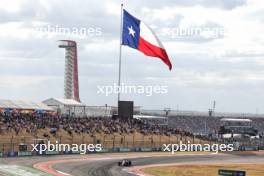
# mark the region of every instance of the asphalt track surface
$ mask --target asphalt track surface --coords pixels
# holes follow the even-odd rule
[[[13,165],[31,167],[35,165],[41,165],[47,169],[41,170],[46,172],[50,171],[54,172],[56,176],[130,176],[135,175],[129,171],[134,169],[139,168],[150,165],[171,164],[229,164],[227,163],[236,164],[241,163],[248,164],[256,163],[260,164],[264,163],[264,151],[262,151],[261,154],[250,153],[242,152],[244,153],[221,154],[176,154],[173,155],[168,153],[165,157],[163,153],[136,153],[102,154],[80,155],[61,155],[46,157],[36,156],[32,157],[10,158],[4,158],[0,159],[0,164]],[[131,159],[133,167],[122,167],[118,166],[117,162],[121,160],[126,158]],[[0,176],[6,176],[9,174],[3,174],[2,175],[0,171]]]
[[[121,159],[116,159],[112,158],[114,159],[110,159],[95,161],[91,160],[87,161],[69,162],[70,163],[57,164],[53,165],[53,168],[60,172],[68,174],[74,176],[131,176],[135,174],[126,172],[128,168],[124,167],[120,167],[116,164]],[[186,155],[182,156],[173,156],[169,157],[167,156],[155,157],[151,157],[135,158],[131,159],[133,166],[141,166],[153,164],[182,163],[190,163],[195,162],[204,163],[202,162],[211,163],[216,162],[225,163],[228,161],[235,164],[238,161],[247,162],[251,160],[256,161],[259,159],[264,159],[263,156],[249,155],[242,155],[244,156],[238,155]]]

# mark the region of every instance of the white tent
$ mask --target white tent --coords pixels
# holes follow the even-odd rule
[[[54,98],[53,98],[51,98],[44,100],[42,103],[46,104],[48,106],[56,106],[54,107],[63,106],[85,106],[85,104],[83,104],[75,100],[71,99]]]
[[[52,111],[54,110],[50,107],[49,107],[43,103],[39,102],[28,101],[24,100],[10,100],[0,99],[0,107],[1,109],[5,109],[10,108],[10,109],[27,110],[39,110]]]
[[[111,117],[111,107],[103,106],[88,106],[75,100],[71,99],[70,99],[50,98],[48,99],[43,101],[43,103],[57,111],[61,113],[62,115],[80,117]]]

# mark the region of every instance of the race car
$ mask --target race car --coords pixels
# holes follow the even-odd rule
[[[123,160],[118,162],[118,166],[123,166],[128,167],[132,165],[132,162],[131,161],[127,159],[123,159]]]

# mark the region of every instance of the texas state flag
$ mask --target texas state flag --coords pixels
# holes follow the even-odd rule
[[[122,45],[126,45],[130,47],[138,50],[144,53],[145,55],[159,58],[168,66],[170,70],[172,69],[172,65],[166,52],[162,44],[156,36],[155,34],[150,27],[149,27],[143,22],[136,18],[130,14],[125,10],[123,12],[123,22],[122,41]]]

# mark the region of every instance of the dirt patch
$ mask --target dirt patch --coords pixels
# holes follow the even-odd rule
[[[156,176],[200,176],[198,175],[207,176],[218,176],[218,170],[221,169],[239,170],[246,171],[247,175],[248,176],[263,176],[264,174],[264,164],[226,164],[220,165],[222,164],[219,164],[215,165],[182,165],[172,166],[152,167],[142,169],[143,172]]]

